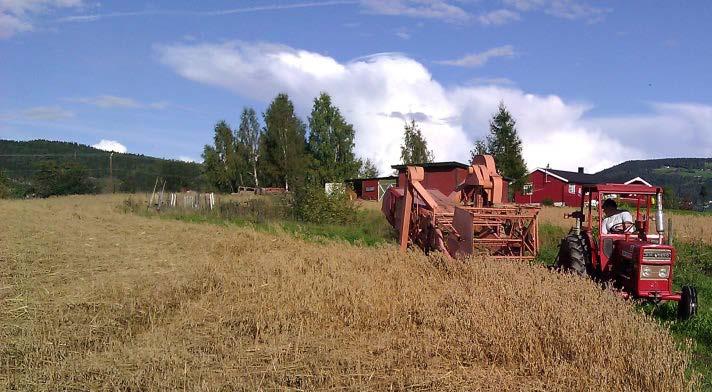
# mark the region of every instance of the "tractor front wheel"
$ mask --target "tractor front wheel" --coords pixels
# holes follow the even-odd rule
[[[570,271],[583,276],[588,275],[588,267],[591,263],[590,258],[590,251],[583,236],[572,232],[563,239],[560,244],[555,266],[566,271]]]
[[[686,320],[692,318],[697,312],[697,293],[695,288],[691,286],[683,286],[681,295],[681,299],[678,305],[678,320]]]

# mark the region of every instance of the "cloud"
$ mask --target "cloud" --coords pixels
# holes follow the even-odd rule
[[[446,1],[442,0],[362,0],[361,5],[369,13],[384,15],[403,16],[418,18],[422,18],[437,19],[449,22],[464,22],[470,19],[471,15],[463,9],[457,6],[450,4]]]
[[[33,16],[49,12],[53,9],[62,8],[74,8],[82,6],[82,0],[2,0],[0,3],[0,39],[8,38],[13,36],[18,33],[30,31],[34,30],[32,19]]]
[[[431,120],[429,116],[422,112],[416,112],[402,113],[398,111],[394,111],[389,114],[383,113],[378,114],[387,117],[400,119],[406,122],[413,120],[417,122],[427,122]]]
[[[29,108],[21,111],[19,115],[11,116],[17,118],[17,117],[28,120],[47,121],[58,121],[74,117],[74,113],[58,106],[39,106],[37,107]]]
[[[571,20],[582,19],[586,20],[591,23],[600,22],[611,9],[594,7],[584,1],[576,0],[502,0],[505,4],[523,12],[536,11],[542,11],[552,16]]]
[[[193,163],[198,162],[197,160],[191,157],[185,156],[180,156],[179,155],[178,160],[185,162]]]
[[[91,22],[109,18],[137,17],[150,16],[191,16],[195,17],[204,16],[219,16],[259,12],[275,11],[308,8],[335,6],[340,5],[357,4],[358,0],[334,0],[332,1],[319,1],[278,4],[271,4],[259,6],[255,6],[203,11],[173,10],[168,9],[162,10],[159,9],[155,10],[120,12],[116,12],[100,14],[77,15],[59,18],[57,21],[66,23],[73,22]]]
[[[645,115],[638,114],[612,117],[600,117],[583,122],[588,128],[613,134],[626,145],[634,146],[644,144],[647,153],[654,157],[684,157],[691,156],[708,157],[712,156],[712,105],[707,105],[695,103],[650,103],[653,113]]]
[[[112,151],[120,153],[125,153],[129,150],[122,144],[117,141],[111,140],[102,139],[101,141],[93,145],[94,148],[106,151]]]
[[[345,62],[318,53],[267,43],[230,42],[217,44],[180,44],[157,46],[155,50],[161,62],[189,80],[229,90],[243,97],[268,103],[279,92],[288,92],[300,116],[305,117],[310,111],[313,98],[323,91],[330,93],[334,102],[356,129],[356,152],[361,156],[373,159],[382,173],[390,172],[390,165],[398,162],[403,130],[403,118],[416,113],[422,116],[421,128],[437,160],[456,160],[466,162],[475,140],[487,135],[489,119],[503,100],[517,122],[517,127],[523,142],[523,153],[529,169],[550,164],[552,168],[573,170],[584,165],[588,171],[595,171],[625,160],[671,156],[709,156],[712,152],[712,107],[704,105],[660,103],[651,105],[651,113],[637,115],[600,118],[587,116],[593,105],[566,101],[557,95],[536,95],[511,86],[479,85],[444,86],[436,80],[424,65],[401,54],[391,53],[369,56]]]
[[[477,53],[469,54],[459,59],[438,61],[436,62],[439,64],[463,67],[476,67],[484,65],[491,59],[501,57],[512,57],[515,55],[515,51],[511,45],[506,45],[489,49],[483,52]]]
[[[484,14],[478,16],[477,19],[482,25],[502,25],[510,22],[517,21],[521,19],[519,13],[510,10],[504,9],[498,9],[500,10],[491,11]]]
[[[103,108],[139,108],[162,109],[167,108],[168,103],[162,101],[150,103],[141,103],[131,98],[108,95],[102,95],[95,97],[71,98],[69,101],[82,103]]]

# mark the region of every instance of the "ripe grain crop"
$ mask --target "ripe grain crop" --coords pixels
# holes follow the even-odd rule
[[[705,243],[712,244],[712,214],[677,213],[673,212],[671,213],[666,213],[666,229],[667,227],[667,218],[672,218],[674,237],[675,241],[690,242],[696,242],[700,241]],[[575,209],[568,207],[543,207],[539,215],[541,223],[555,225],[567,229],[571,228],[574,224],[574,220],[569,218],[565,218],[564,214],[573,212]]]
[[[79,196],[41,200],[0,202],[0,390],[250,390],[273,389],[432,390],[540,390],[682,391],[692,387],[685,375],[689,354],[680,350],[666,330],[621,299],[585,279],[550,272],[544,268],[523,263],[472,259],[462,263],[413,252],[401,255],[393,244],[367,249],[338,242],[314,245],[283,234],[258,233],[248,228],[187,223],[121,213],[116,207],[122,198],[102,196]]]

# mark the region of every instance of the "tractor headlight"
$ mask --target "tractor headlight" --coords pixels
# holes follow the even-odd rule
[[[667,278],[669,275],[669,268],[667,267],[661,267],[658,272],[658,276],[661,278]]]
[[[641,277],[648,278],[650,278],[652,275],[652,271],[650,267],[648,266],[643,266],[641,269]]]

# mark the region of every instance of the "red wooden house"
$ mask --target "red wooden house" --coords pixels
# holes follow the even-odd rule
[[[577,172],[559,170],[544,168],[538,168],[529,174],[529,181],[523,187],[522,191],[515,192],[514,199],[515,203],[543,203],[546,199],[558,205],[575,206],[579,206],[582,198],[581,185],[586,184],[592,184],[603,182],[597,175],[584,173],[583,167],[579,167]]]
[[[396,185],[397,177],[395,176],[389,176],[385,177],[362,178],[350,179],[345,181],[356,194],[359,199],[368,200],[381,200],[387,189]]]

